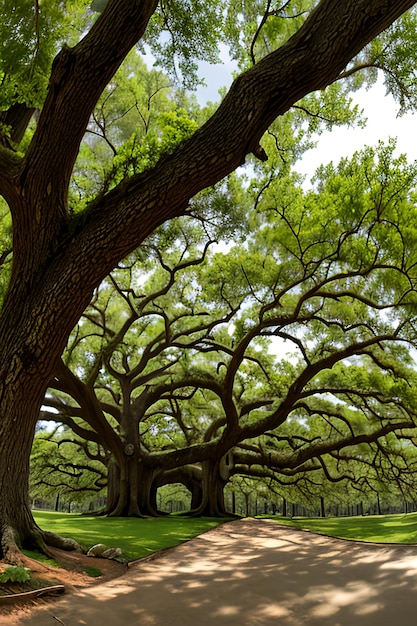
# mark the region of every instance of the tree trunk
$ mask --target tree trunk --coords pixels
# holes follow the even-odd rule
[[[324,498],[322,495],[320,498],[320,514],[323,519],[326,516],[325,511],[325,503]]]
[[[198,509],[198,508],[202,501],[203,497],[203,492],[201,482],[193,481],[190,491],[191,491],[191,510],[193,510]],[[234,497],[234,492],[233,495]],[[233,501],[234,503],[234,498]]]
[[[69,287],[77,275],[69,271],[56,273],[43,267],[28,279],[29,268],[22,262],[16,266],[21,269],[21,275],[14,267],[9,289],[6,295],[0,320],[0,527],[0,558],[10,561],[22,560],[19,547],[38,548],[47,553],[47,545],[73,549],[77,544],[62,540],[52,533],[41,531],[34,521],[29,504],[28,484],[30,454],[40,409],[47,387],[55,373],[55,369],[69,333],[90,299],[91,293],[87,286],[81,286],[75,295]]]
[[[143,461],[139,464],[138,471],[139,490],[138,495],[138,502],[140,510],[144,515],[154,516],[158,515],[156,498],[157,490],[155,483],[156,471],[151,468],[147,468]]]
[[[194,516],[221,517],[230,516],[225,507],[224,488],[228,481],[229,471],[226,467],[224,457],[220,460],[214,459],[207,460],[202,463],[202,499],[199,507],[192,512]]]
[[[30,508],[27,489],[29,469],[29,460],[35,424],[27,419],[26,406],[16,399],[12,418],[8,418],[9,412],[5,410],[3,395],[2,410],[2,418],[0,424],[0,531],[1,535],[0,552],[0,557],[11,562],[15,562],[18,556],[19,548],[24,546],[30,548],[36,547],[41,543],[40,532],[34,521]],[[19,438],[15,435],[19,431]]]
[[[40,403],[43,397],[44,381],[39,380],[39,374],[31,367],[24,366],[23,360],[15,354],[14,360],[2,361],[3,366],[0,370],[1,408],[0,433],[0,558],[11,563],[20,563],[25,561],[19,548],[41,549],[48,554],[47,544],[72,550],[79,546],[74,542],[62,540],[54,534],[42,531],[34,521],[30,507],[28,491],[29,463],[30,455]],[[39,367],[39,373],[43,368]]]
[[[139,506],[139,469],[137,459],[126,456],[122,461],[118,463],[113,459],[109,465],[108,478],[107,502],[103,513],[113,517],[144,517]]]
[[[111,458],[108,464],[107,473],[107,489],[106,504],[104,509],[99,514],[105,515],[109,514],[116,509],[119,501],[119,497],[121,492],[120,477],[120,470],[118,465],[114,458]]]
[[[121,467],[113,458],[109,464],[108,471],[108,484],[106,508],[100,513],[115,517],[133,517],[158,516],[157,508],[156,497],[157,487],[155,483],[155,477],[156,471],[152,468],[147,468],[143,460],[139,461],[136,454],[125,455],[124,462]]]
[[[283,517],[287,517],[287,501],[283,496],[282,509],[282,515]]]

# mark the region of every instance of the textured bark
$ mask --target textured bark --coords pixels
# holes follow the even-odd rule
[[[156,495],[156,485],[154,484],[155,472],[152,468],[147,468],[143,463],[138,461],[136,455],[125,457],[125,461],[121,466],[113,460],[110,464],[108,470],[108,483],[106,507],[102,513],[114,517],[132,517],[157,516]]]
[[[236,80],[216,113],[195,135],[153,169],[121,184],[94,202],[85,216],[76,223],[70,220],[67,199],[70,176],[89,117],[100,94],[134,44],[140,39],[156,6],[156,0],[111,0],[91,30],[76,47],[63,49],[54,62],[48,94],[27,154],[21,159],[4,145],[0,147],[0,192],[9,204],[13,219],[13,272],[0,321],[0,556],[7,557],[22,543],[43,543],[29,510],[27,487],[29,454],[39,408],[69,334],[91,298],[92,291],[114,266],[165,220],[182,214],[196,193],[221,179],[242,163],[249,152],[257,152],[260,138],[273,120],[286,111],[299,99],[313,90],[322,89],[335,80],[353,56],[376,35],[415,3],[408,0],[321,0],[304,25],[289,41]],[[136,490],[125,475],[121,477],[124,491]],[[16,121],[12,134],[18,138],[22,128]],[[221,510],[221,502],[212,505]]]
[[[33,108],[28,108],[24,103],[15,103],[6,111],[0,112],[0,125],[4,125],[11,129],[10,135],[6,137],[7,136],[0,137],[0,142],[6,147],[11,148],[13,144],[19,144],[23,138],[24,134],[31,119],[35,111]]]
[[[108,470],[108,482],[107,501],[105,509],[102,513],[111,516],[158,516],[163,514],[158,510],[157,501],[157,489],[165,484],[182,483],[191,492],[191,510],[200,509],[203,501],[202,470],[199,466],[186,466],[167,471],[158,471],[146,465],[143,459],[136,464],[128,464],[122,473],[114,461],[110,463]],[[130,488],[133,483],[135,488]]]
[[[139,508],[138,474],[137,465],[134,466],[128,459],[123,466],[118,468],[118,484],[116,489],[110,494],[111,500],[106,507],[106,514],[115,517],[143,517]]]
[[[224,489],[230,477],[232,457],[232,453],[228,453],[220,459],[214,457],[202,463],[202,476],[201,489],[202,495],[200,504],[193,512],[194,516],[222,517],[231,515],[226,511],[224,495]]]

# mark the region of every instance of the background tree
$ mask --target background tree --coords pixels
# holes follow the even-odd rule
[[[32,500],[40,499],[52,502],[56,511],[65,509],[71,511],[71,506],[76,503],[80,503],[85,507],[90,503],[94,511],[98,507],[94,504],[98,495],[103,494],[107,483],[107,477],[105,469],[105,451],[82,440],[77,443],[81,452],[77,455],[73,444],[74,438],[68,440],[61,428],[59,433],[48,433],[41,430],[36,433],[31,456],[30,493]]]
[[[414,248],[413,199],[416,170],[401,157],[394,158],[394,143],[354,155],[352,160],[318,170],[315,191],[304,192],[291,176],[273,176],[272,162],[264,180],[257,179],[247,197],[253,196],[256,209],[251,215],[257,226],[244,245],[234,246],[229,251],[190,256],[202,242],[195,227],[184,230],[185,221],[164,249],[160,237],[146,258],[159,258],[161,269],[147,270],[142,281],[143,262],[129,264],[113,273],[76,329],[53,387],[73,398],[68,401],[51,390],[45,401],[76,434],[96,442],[111,452],[118,470],[115,490],[110,479],[108,513],[119,514],[155,513],[157,487],[165,482],[201,483],[201,499],[195,511],[200,514],[225,515],[224,488],[232,474],[243,475],[308,484],[308,476],[324,475],[328,481],[359,480],[362,452],[357,452],[357,473],[331,472],[340,451],[367,443],[381,460],[383,444],[373,443],[395,434],[414,444],[415,406],[410,350],[415,346],[415,293],[416,257]],[[386,446],[385,457],[397,468],[397,448]],[[384,461],[374,477],[382,479],[388,467]],[[285,343],[293,348],[286,356],[282,354]]]

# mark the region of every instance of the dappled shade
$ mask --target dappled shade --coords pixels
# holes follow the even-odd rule
[[[177,626],[238,624],[242,626],[301,626],[328,625],[383,626],[387,624],[413,624],[417,583],[417,546],[386,546],[356,543],[333,539],[283,527],[272,521],[246,519],[225,524],[185,544],[131,565],[128,574],[108,584],[79,593],[74,597],[66,598],[34,614],[30,620],[23,620],[22,624],[44,626],[55,623],[57,618],[66,624],[110,625],[123,624],[147,626]]]

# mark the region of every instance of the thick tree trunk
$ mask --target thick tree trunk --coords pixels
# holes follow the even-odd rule
[[[138,501],[139,507],[142,513],[149,516],[158,516],[156,497],[157,489],[155,483],[155,479],[157,472],[151,468],[147,468],[145,464],[142,461],[139,465],[138,478],[139,485]]]
[[[110,462],[108,469],[108,486],[106,507],[102,513],[113,517],[146,516],[155,516],[164,515],[158,510],[157,501],[157,488],[165,484],[180,483],[190,490],[192,498],[192,509],[197,509],[201,506],[202,500],[201,470],[196,467],[184,467],[164,472],[147,466],[144,459],[137,461],[133,460],[127,461],[121,469],[114,460]]]
[[[103,513],[113,517],[141,517],[143,516],[139,506],[139,475],[138,464],[134,463],[133,459],[125,458],[123,465],[114,461],[109,465],[107,503]]]
[[[55,366],[64,347],[69,332],[90,299],[90,290],[80,290],[72,300],[68,289],[61,292],[52,285],[48,288],[46,272],[40,270],[37,279],[35,274],[29,279],[29,266],[21,264],[22,275],[14,269],[0,319],[0,558],[12,561],[18,559],[18,548],[22,546],[37,547],[46,551],[46,544],[65,546],[66,542],[60,542],[57,537],[39,530],[30,511],[28,487],[30,453],[40,408],[48,385],[54,373]]]
[[[38,367],[32,351],[31,338],[28,326],[24,324],[24,316],[14,314],[6,319],[2,318],[3,323],[0,328],[0,469],[0,557],[11,561],[15,560],[18,549],[21,545],[34,546],[41,542],[40,533],[31,515],[28,492],[29,458],[39,409],[44,393],[46,383],[42,366]]]
[[[13,407],[6,407],[5,397],[3,395],[2,404],[2,412],[0,424],[0,558],[13,562],[17,561],[18,549],[23,546],[34,548],[41,543],[40,533],[33,519],[30,508],[27,489],[29,468],[29,460],[34,430],[33,420],[28,419],[28,408],[24,398],[14,398]]]
[[[109,514],[117,508],[121,491],[120,486],[120,470],[118,465],[116,461],[112,458],[109,462],[107,470],[108,474],[107,477],[107,492],[106,505],[104,509],[101,513],[103,515]]]
[[[114,459],[110,462],[108,469],[108,483],[106,507],[102,513],[113,517],[132,517],[157,516],[156,495],[156,485],[154,484],[155,470],[144,465],[143,461],[139,462],[136,455],[126,455],[124,462],[121,467]]]
[[[202,499],[198,508],[193,511],[193,516],[221,517],[230,516],[225,507],[224,489],[230,477],[231,466],[230,462],[231,454],[229,453],[220,459],[210,459],[202,463]]]
[[[33,373],[21,372],[21,376],[16,380],[16,384],[6,386],[3,390],[1,405],[0,434],[0,558],[10,563],[25,563],[19,548],[39,549],[48,554],[47,546],[51,545],[65,549],[79,549],[78,544],[61,538],[52,533],[42,531],[35,522],[30,507],[28,489],[29,461],[40,401],[32,387],[35,377]],[[10,371],[9,380],[14,372]]]

